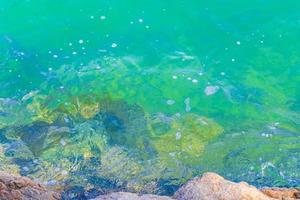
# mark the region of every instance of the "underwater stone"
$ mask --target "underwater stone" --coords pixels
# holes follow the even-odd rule
[[[175,118],[170,124],[170,128],[165,134],[155,135],[153,136],[152,143],[160,158],[170,163],[177,159],[182,161],[185,163],[197,163],[199,158],[202,154],[204,150],[205,144],[223,132],[223,128],[210,119],[193,114],[187,114],[181,117]]]
[[[20,136],[21,140],[25,142],[30,149],[35,155],[39,155],[40,154],[45,150],[49,148],[53,148],[56,146],[55,145],[59,144],[61,139],[67,135],[70,131],[71,130],[67,127],[60,127],[54,126],[44,122],[34,122],[33,124],[19,128],[17,130],[18,135]]]
[[[99,112],[94,119],[102,122],[107,131],[108,142],[112,145],[120,145],[132,149],[147,149],[148,145],[149,132],[147,128],[147,122],[144,111],[139,105],[135,104],[131,105],[124,101],[120,100],[104,100],[101,104],[100,114]]]

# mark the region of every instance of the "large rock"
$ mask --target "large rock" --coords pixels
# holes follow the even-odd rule
[[[132,193],[122,192],[115,192],[117,193],[112,193],[107,195],[103,195],[98,197],[95,199],[93,200],[172,200],[172,198],[165,196],[160,196],[148,194],[146,195],[140,195]]]
[[[272,200],[274,199],[267,196],[254,187],[249,185],[245,182],[237,183],[231,182],[218,175],[214,173],[204,173],[201,177],[197,177],[189,181],[178,190],[175,194],[175,199],[182,200]]]
[[[289,199],[300,199],[300,191],[298,189],[290,188],[292,189],[286,188],[264,188],[260,190],[265,194],[273,198],[278,199],[288,200]]]
[[[7,174],[3,172],[0,172],[0,200],[57,200],[61,198],[59,194],[58,193],[46,190],[46,188],[39,184],[35,183],[28,178],[19,176],[14,176]]]

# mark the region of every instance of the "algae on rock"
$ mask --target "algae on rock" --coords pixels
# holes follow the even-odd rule
[[[223,132],[223,128],[212,120],[205,117],[202,117],[195,114],[186,114],[181,117],[177,117],[170,122],[170,126],[167,131],[167,132],[163,134],[153,135],[152,142],[160,158],[168,163],[174,163],[175,160],[178,160],[187,164],[197,163],[204,150],[205,145],[211,140]],[[154,130],[154,134],[156,133]]]

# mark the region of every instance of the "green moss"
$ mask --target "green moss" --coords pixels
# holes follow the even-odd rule
[[[152,142],[157,152],[159,157],[163,160],[169,163],[176,163],[171,161],[179,160],[185,163],[197,163],[204,150],[205,145],[211,140],[223,132],[223,128],[213,121],[207,118],[199,116],[195,114],[187,114],[183,116],[178,118],[175,118],[170,124],[170,128],[165,134],[161,135],[153,135]]]

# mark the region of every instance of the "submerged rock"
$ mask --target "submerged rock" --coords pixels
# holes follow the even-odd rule
[[[223,132],[223,128],[213,121],[207,118],[193,114],[187,114],[181,117],[174,118],[165,129],[167,131],[163,134],[157,133],[156,129],[153,129],[154,134],[158,134],[153,136],[153,144],[157,152],[161,159],[170,163],[174,161],[174,160],[178,160],[188,164],[193,164],[198,162],[199,158],[204,150],[205,144]]]
[[[147,122],[143,108],[136,104],[130,105],[126,101],[118,100],[102,100],[101,106],[100,113],[97,114],[94,119],[102,122],[108,134],[107,135],[110,145],[120,145],[127,148],[132,149],[137,149],[142,150],[148,148],[148,142],[147,137],[149,137],[149,132],[147,128]]]
[[[0,172],[0,199],[3,200],[30,200],[57,200],[61,199],[59,194],[55,192],[51,191],[49,191],[43,186],[32,181],[28,178],[19,176],[15,176],[2,172]]]
[[[124,192],[115,192],[117,193],[113,193],[106,195],[100,196],[92,200],[172,200],[172,198],[165,196],[160,196],[148,194],[144,195],[140,195],[132,193]]]

